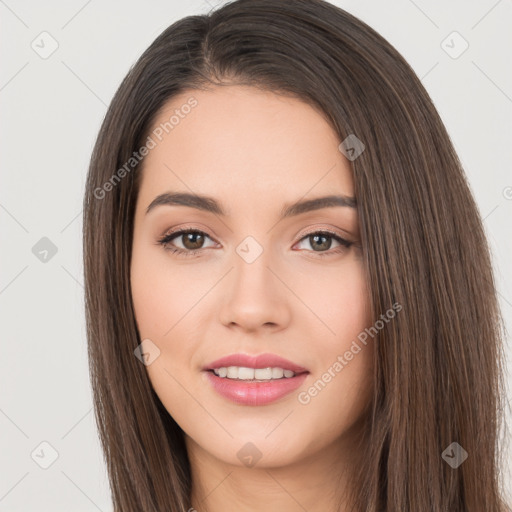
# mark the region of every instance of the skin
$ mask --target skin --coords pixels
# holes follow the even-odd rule
[[[349,207],[330,207],[278,221],[281,208],[296,201],[334,194],[355,195],[350,163],[338,149],[340,141],[322,114],[302,101],[245,86],[230,85],[203,91],[187,91],[169,100],[154,123],[154,127],[165,121],[193,95],[199,104],[146,155],[136,208],[131,273],[132,297],[141,340],[150,339],[161,353],[146,369],[155,391],[170,414],[184,431],[193,475],[192,506],[199,511],[224,512],[228,502],[230,510],[271,512],[335,510],[335,491],[343,494],[347,487],[347,476],[358,461],[354,447],[360,435],[365,409],[370,400],[373,374],[371,344],[366,345],[307,405],[298,402],[298,394],[311,387],[346,351],[370,322],[367,285],[361,257],[357,211]],[[216,358],[239,352],[253,355],[265,352],[275,353],[310,370],[301,388],[276,402],[262,406],[237,405],[214,392],[201,369]],[[186,206],[161,205],[145,213],[155,196],[172,190],[213,196],[229,214],[225,217]],[[185,257],[170,253],[157,241],[170,231],[183,227],[201,230],[207,234],[197,257]],[[248,236],[255,238],[264,252],[249,265],[234,249]],[[330,248],[320,240],[316,245],[307,235],[328,228],[355,244],[345,249],[332,237]],[[236,454],[249,441],[263,454],[254,467],[247,467]],[[193,247],[182,234],[167,245],[187,250]]]

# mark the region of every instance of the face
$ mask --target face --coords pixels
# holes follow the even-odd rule
[[[243,86],[228,86],[204,91],[189,91],[173,98],[161,111],[153,126],[136,207],[131,273],[132,298],[141,339],[152,356],[145,368],[161,402],[186,434],[188,446],[192,444],[216,459],[241,466],[246,454],[260,457],[259,467],[290,464],[347,442],[370,399],[372,380],[372,346],[358,343],[358,336],[369,324],[368,294],[362,262],[357,212],[348,199],[311,209],[311,200],[327,196],[354,197],[354,187],[349,162],[338,148],[341,141],[321,114],[304,102]],[[210,364],[223,357],[241,354],[243,358]],[[161,129],[176,111],[172,129]],[[195,201],[189,199],[172,194],[193,194]],[[208,196],[208,200],[199,201],[196,196]],[[304,202],[304,208],[288,209]],[[211,371],[212,366],[226,370]]]

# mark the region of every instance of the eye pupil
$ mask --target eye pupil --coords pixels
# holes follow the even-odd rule
[[[330,247],[332,243],[332,237],[320,234],[316,235],[312,235],[309,237],[311,245],[311,247],[315,248],[315,244],[320,240],[318,239],[323,239],[324,241],[323,243],[320,243],[320,250],[328,250]],[[327,239],[328,242],[326,242]]]
[[[187,248],[191,250],[199,249],[204,242],[204,237],[205,236],[200,233],[190,232],[185,235],[181,235],[184,237],[183,240],[183,245]],[[191,245],[189,245],[189,242],[191,242]],[[196,241],[194,239],[197,237]]]

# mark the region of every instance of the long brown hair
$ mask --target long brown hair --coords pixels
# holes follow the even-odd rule
[[[226,84],[245,84],[296,97],[314,106],[328,119],[341,141],[353,133],[366,147],[352,163],[365,268],[371,293],[371,307],[375,318],[397,301],[404,310],[381,330],[374,344],[375,368],[373,400],[361,447],[364,463],[354,475],[353,500],[357,511],[501,512],[507,508],[501,497],[499,436],[504,400],[502,353],[503,325],[498,306],[488,247],[476,205],[450,138],[426,90],[404,58],[372,28],[343,10],[321,0],[237,0],[205,15],[189,16],[174,23],[155,40],[128,73],[109,106],[92,155],[85,191],[83,244],[87,333],[96,418],[107,467],[115,512],[186,511],[190,506],[191,474],[183,432],[163,406],[151,386],[144,366],[133,354],[140,341],[131,299],[130,268],[134,212],[142,163],[129,160],[145,142],[153,121],[166,101],[181,92]],[[456,441],[469,455],[457,469],[448,464],[441,454]]]

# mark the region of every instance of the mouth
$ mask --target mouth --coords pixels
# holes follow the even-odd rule
[[[214,361],[203,367],[203,370],[211,371],[215,371],[221,376],[232,378],[239,378],[243,380],[259,379],[264,375],[263,379],[269,379],[275,374],[277,378],[288,377],[293,377],[292,373],[296,375],[308,372],[306,368],[275,354],[267,353],[256,355],[251,355],[240,353],[236,353],[221,358]],[[273,370],[270,375],[261,372],[269,370]],[[252,374],[251,370],[258,370],[258,373]],[[236,372],[232,368],[242,369]],[[282,369],[283,375],[279,375]],[[225,372],[231,368],[231,371]],[[226,375],[221,374],[226,373]]]
[[[249,382],[265,382],[277,380],[289,379],[306,372],[301,372],[297,373],[293,371],[279,367],[254,368],[239,366],[230,366],[228,367],[221,367],[212,369],[207,371],[211,372],[219,378]]]
[[[273,354],[263,354],[256,356],[252,356],[244,354],[235,354],[214,361],[202,369],[214,391],[231,401],[241,405],[250,405],[254,406],[265,405],[276,401],[288,395],[301,385],[309,373],[307,369],[292,362]]]

